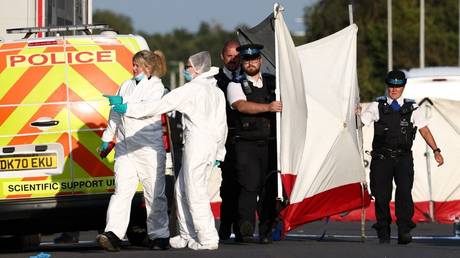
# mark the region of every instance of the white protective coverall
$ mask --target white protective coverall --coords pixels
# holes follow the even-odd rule
[[[182,247],[188,246],[193,249],[217,249],[219,238],[215,226],[214,218],[210,206],[210,197],[207,190],[207,181],[216,160],[223,160],[225,156],[225,145],[227,130],[225,98],[223,92],[217,87],[214,75],[218,73],[218,68],[213,67],[208,71],[200,74],[191,81],[167,94],[159,102],[149,103],[129,104],[125,116],[139,118],[150,115],[154,115],[177,110],[183,114],[184,124],[184,138],[185,142],[181,169],[175,186],[175,190],[180,236],[184,241]],[[172,246],[178,248],[174,244],[170,242]]]
[[[130,218],[130,211],[132,199],[137,189],[139,181],[142,182],[147,214],[147,233],[151,239],[169,238],[169,220],[167,212],[167,199],[165,193],[165,169],[166,155],[163,144],[162,135],[161,114],[148,116],[141,119],[125,117],[111,110],[109,117],[108,126],[102,137],[103,141],[110,142],[116,135],[115,160],[115,192],[111,197],[107,213],[107,224],[104,232],[112,231],[121,240],[125,236]],[[128,103],[160,100],[166,90],[158,77],[152,76],[149,80],[146,76],[137,85],[133,79],[125,81],[120,88],[118,94],[123,97],[123,102]]]

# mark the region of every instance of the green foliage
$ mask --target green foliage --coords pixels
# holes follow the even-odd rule
[[[93,15],[93,19],[94,23],[104,23],[115,29],[121,34],[137,33],[145,38],[151,50],[161,50],[166,56],[168,64],[168,71],[176,70],[176,76],[181,76],[181,71],[177,71],[178,67],[177,62],[180,61],[185,62],[188,57],[193,54],[198,52],[208,50],[211,54],[212,62],[214,66],[221,66],[220,53],[225,42],[236,37],[236,33],[224,30],[219,24],[215,24],[211,25],[207,23],[203,22],[195,34],[184,29],[174,29],[171,33],[161,34],[157,33],[151,34],[141,31],[134,31],[131,20],[129,17],[111,12],[107,10],[96,10]],[[169,85],[169,74],[163,78],[165,85]]]
[[[150,35],[145,33],[144,36],[151,49],[159,49],[163,51],[169,60],[184,61],[192,54],[202,51],[210,51],[213,65],[217,66],[221,66],[220,53],[224,43],[231,38],[236,38],[236,33],[226,31],[219,25],[214,25],[212,26],[206,23],[201,23],[199,30],[195,33],[188,32],[187,30],[181,29],[175,29],[172,33],[164,34],[156,34]]]
[[[220,55],[224,43],[228,40],[236,37],[236,33],[226,31],[219,25],[212,26],[206,23],[201,23],[200,27],[196,34],[183,29],[175,29],[173,32],[165,34],[154,34],[140,33],[146,40],[151,50],[159,49],[164,53],[167,58],[169,71],[175,70],[177,76],[181,76],[181,71],[178,71],[177,61],[185,62],[189,56],[201,51],[210,51],[212,63],[215,66],[222,66]],[[164,79],[165,85],[169,84],[169,78],[167,75]]]
[[[383,79],[388,69],[387,60],[387,1],[353,0],[353,18],[359,29],[358,34],[358,79],[362,101],[368,101],[384,93],[384,84]],[[152,50],[158,49],[164,52],[167,58],[170,70],[177,70],[177,61],[184,61],[191,55],[200,51],[207,50],[211,52],[213,65],[221,67],[220,52],[225,41],[236,37],[236,33],[224,30],[219,24],[202,23],[195,34],[184,29],[176,29],[169,33],[163,34],[151,34],[133,29],[132,23],[129,17],[104,10],[96,10],[93,16],[94,23],[107,23],[121,33],[137,33],[143,36]],[[425,0],[425,66],[446,66],[458,64],[458,0]],[[408,69],[419,66],[419,1],[409,0],[393,0],[393,69]],[[304,19],[307,30],[305,37],[293,37],[294,43],[298,45],[317,40],[334,33],[349,25],[348,8],[349,1],[339,0],[320,0],[316,4],[304,9]],[[169,76],[165,76],[165,84],[168,84]]]
[[[115,29],[118,33],[123,34],[130,34],[134,32],[133,26],[132,25],[132,21],[130,17],[123,15],[114,13],[114,12],[107,10],[96,10],[93,14],[93,23],[96,24],[108,24],[111,28]]]
[[[384,84],[383,79],[387,71],[387,1],[353,0],[353,18],[359,29],[358,34],[358,79],[362,101],[368,101],[383,93]],[[426,0],[425,5],[425,66],[439,66],[458,65],[458,0]],[[393,19],[393,69],[408,69],[419,66],[419,39],[420,35],[419,22],[420,1],[408,0],[394,0],[392,9]],[[348,1],[338,0],[321,0],[317,4],[305,9],[306,38],[308,42],[316,40],[331,34],[349,25],[348,10]]]

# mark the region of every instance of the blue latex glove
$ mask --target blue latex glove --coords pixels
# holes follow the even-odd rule
[[[32,258],[50,258],[51,256],[50,254],[42,252],[38,253],[37,255],[31,256],[29,257]]]
[[[125,114],[127,111],[127,104],[116,104],[118,105],[114,105],[112,109],[116,112],[121,114]]]
[[[215,160],[214,166],[217,167],[219,167],[221,163],[221,161],[217,160]]]
[[[123,99],[122,96],[108,95],[102,95],[107,98],[108,98],[110,105],[116,105],[121,104],[123,103]]]
[[[103,152],[106,151],[109,145],[109,142],[104,142],[106,141],[102,142],[101,146],[100,144],[98,151],[99,149],[99,152]]]

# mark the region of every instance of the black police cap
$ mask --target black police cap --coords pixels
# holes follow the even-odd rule
[[[390,71],[387,75],[385,81],[389,88],[390,87],[404,87],[407,81],[405,74],[405,73],[399,70],[392,70],[394,71]]]
[[[259,44],[247,44],[239,46],[236,50],[240,53],[240,55],[243,59],[247,59],[256,58],[260,56],[261,51],[264,47],[263,45]]]

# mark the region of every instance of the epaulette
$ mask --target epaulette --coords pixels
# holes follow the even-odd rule
[[[262,77],[267,78],[268,78],[271,79],[269,78],[275,79],[276,78],[275,75],[268,73],[262,73]]]
[[[243,74],[238,74],[240,75],[236,75],[233,79],[232,82],[239,83],[244,79],[247,77]]]
[[[380,96],[376,98],[375,101],[377,102],[386,101],[387,99],[387,97],[385,96]]]
[[[404,103],[413,104],[415,104],[416,103],[414,99],[412,99],[404,98]]]

